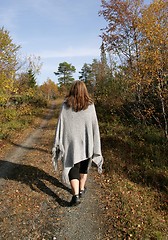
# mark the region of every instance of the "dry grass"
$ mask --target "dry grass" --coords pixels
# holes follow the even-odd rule
[[[118,240],[130,239],[139,240],[167,240],[168,225],[167,192],[167,182],[168,172],[166,166],[166,162],[162,156],[166,156],[167,147],[165,151],[161,151],[161,144],[160,140],[156,141],[156,133],[151,140],[150,133],[146,134],[147,138],[143,139],[141,134],[125,127],[118,123],[113,124],[100,123],[100,127],[102,138],[102,150],[105,161],[104,166],[104,174],[98,177],[96,176],[99,184],[100,182],[102,191],[99,197],[104,216],[101,216],[105,225],[106,233],[103,240],[115,239]],[[48,129],[47,137],[35,151],[29,153],[27,157],[30,167],[30,173],[28,178],[25,178],[25,170],[21,164],[23,174],[21,179],[17,173],[15,179],[18,181],[7,181],[7,185],[11,191],[9,196],[7,191],[1,196],[6,202],[2,217],[8,215],[6,210],[9,206],[10,216],[4,217],[4,224],[3,228],[4,232],[9,230],[9,223],[5,222],[10,220],[10,224],[13,223],[11,229],[17,228],[19,234],[18,228],[26,236],[27,232],[22,231],[28,228],[30,221],[33,225],[39,231],[43,231],[49,222],[45,215],[40,218],[40,224],[38,216],[45,209],[40,210],[37,196],[41,198],[39,192],[34,191],[32,197],[34,202],[30,202],[29,195],[31,191],[26,181],[23,185],[19,185],[22,179],[31,179],[36,183],[35,179],[32,174],[32,162],[36,159],[36,166],[38,169],[42,161],[45,172],[48,172],[48,161],[50,161],[50,154],[47,149],[51,149],[53,138],[53,132],[55,125],[55,120],[52,120]],[[47,206],[48,216],[53,215],[53,222],[59,226],[59,222],[57,214],[52,212],[53,201],[46,199],[45,195],[42,195],[45,203],[44,206]],[[158,149],[154,164],[146,156],[155,151],[152,149]],[[33,124],[38,126],[41,120],[46,116],[41,112],[35,119]],[[55,112],[55,119],[58,117],[60,107],[62,103],[62,99],[57,100],[57,108]],[[27,226],[23,229],[22,220],[21,216],[25,218]],[[31,207],[35,218],[31,221]],[[156,164],[159,157],[162,164]],[[22,216],[24,211],[27,216]],[[36,235],[33,239],[39,239]],[[151,141],[154,141],[155,143],[151,145]],[[27,193],[22,196],[22,192]],[[10,206],[15,206],[11,210]],[[47,226],[49,231],[53,231]],[[56,208],[59,214],[59,208]],[[18,226],[15,225],[18,221]]]
[[[104,191],[104,196],[102,200],[106,204],[105,213],[105,218],[108,223],[108,229],[106,239],[143,239],[164,240],[168,239],[167,231],[168,233],[168,204],[167,193],[168,171],[166,165],[165,151],[162,151],[160,143],[155,141],[153,146],[147,140],[143,139],[143,145],[139,145],[142,139],[135,139],[135,135],[142,136],[140,129],[138,134],[134,132],[134,138],[130,133],[130,129],[118,123],[113,124],[100,123],[102,136],[102,144],[103,154],[105,159],[104,170],[105,173],[103,177],[102,184]],[[159,159],[161,164],[154,159],[155,163],[146,158],[150,148],[150,153],[160,147],[158,155],[163,157]]]

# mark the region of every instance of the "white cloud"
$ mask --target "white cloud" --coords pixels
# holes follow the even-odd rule
[[[39,52],[34,55],[39,55],[42,59],[57,58],[75,57],[84,57],[91,56],[95,57],[100,55],[100,52],[98,48],[67,48],[69,49],[61,50],[62,51],[58,50],[52,51],[52,50],[40,52]]]

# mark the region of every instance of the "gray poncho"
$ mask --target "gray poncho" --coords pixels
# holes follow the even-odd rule
[[[68,108],[65,102],[62,107],[58,122],[56,131],[55,138],[54,146],[52,150],[53,155],[52,159],[55,169],[57,169],[57,164],[58,160],[62,160],[63,167],[63,171],[62,178],[63,182],[69,184],[68,175],[70,169],[75,164],[83,160],[90,159],[98,166],[99,174],[102,170],[103,159],[101,151],[100,136],[97,117],[94,104],[88,106],[87,110],[83,110],[76,112],[71,109],[73,108]]]

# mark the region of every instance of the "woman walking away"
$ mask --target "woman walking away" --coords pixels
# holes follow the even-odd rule
[[[55,169],[57,169],[57,164],[58,160],[62,160],[63,167],[62,178],[63,182],[67,184],[70,183],[73,195],[70,204],[72,206],[80,204],[80,197],[84,197],[83,196],[86,190],[86,183],[88,171],[92,161],[98,166],[98,172],[101,173],[102,169],[103,159],[101,151],[100,136],[98,122],[97,118],[94,104],[88,93],[87,89],[83,81],[75,81],[72,85],[68,95],[66,97],[62,107],[57,126],[55,138],[54,146],[52,150],[53,155],[52,159]]]

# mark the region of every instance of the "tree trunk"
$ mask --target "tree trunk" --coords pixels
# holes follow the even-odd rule
[[[164,122],[164,133],[167,140],[168,138],[168,123],[167,122],[165,108],[165,104],[164,99],[161,93],[161,91],[159,88],[159,95],[162,107],[162,111]]]

